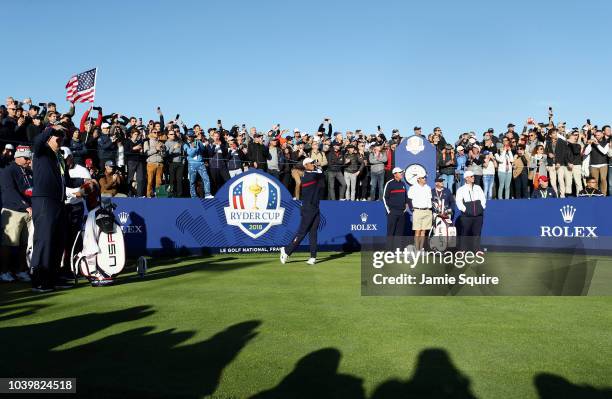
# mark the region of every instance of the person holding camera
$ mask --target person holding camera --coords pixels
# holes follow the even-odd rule
[[[117,141],[116,137],[111,137],[111,128],[110,124],[104,122],[101,127],[101,134],[97,140],[97,150],[100,170],[104,168],[107,161],[114,161],[116,154],[116,148],[117,150],[116,141]]]
[[[567,145],[568,149],[566,154],[567,158],[567,166],[569,174],[569,177],[566,181],[566,187],[565,191],[569,195],[572,191],[572,182],[576,188],[575,194],[577,195],[583,188],[582,179],[582,163],[583,159],[582,154],[584,149],[584,145],[582,140],[581,133],[577,130],[572,130],[567,139]]]
[[[495,174],[498,166],[495,157],[494,153],[488,150],[484,150],[482,153],[483,157],[483,163],[482,167],[484,192],[487,200],[492,199],[494,183],[495,183]]]
[[[159,139],[159,130],[153,129],[149,134],[148,140],[144,142],[144,153],[148,156],[146,160],[147,164],[146,168],[147,172],[147,197],[150,198],[153,196],[154,188],[158,187],[162,184],[163,166],[163,162],[166,151],[164,144]]]
[[[497,170],[499,183],[497,199],[510,199],[510,188],[514,159],[514,155],[511,148],[510,140],[507,136],[502,139],[502,147],[499,152],[494,155],[497,162]]]
[[[183,146],[183,148],[187,158],[188,168],[188,176],[190,184],[190,194],[191,198],[197,198],[196,183],[197,175],[199,174],[202,180],[205,199],[213,198],[210,187],[210,180],[204,162],[207,157],[207,151],[206,147],[200,139],[196,139],[196,135],[193,130],[189,130],[186,136],[187,141]]]
[[[454,174],[456,165],[455,154],[452,144],[446,144],[442,150],[437,153],[438,157],[438,164],[439,176],[444,179],[444,187],[452,191],[453,187],[454,179]]]
[[[517,152],[514,157],[513,177],[514,191],[515,198],[518,199],[529,198],[528,181],[528,175],[530,158],[529,154],[525,152],[525,147],[522,143],[517,146]]]
[[[567,147],[565,141],[559,139],[557,128],[551,128],[548,132],[548,138],[546,142],[544,151],[547,157],[547,168],[550,185],[555,191],[559,197],[564,198],[565,196],[565,182],[567,169],[565,165],[567,161],[567,155],[566,157]],[[559,185],[557,188],[557,181]]]
[[[611,143],[605,141],[603,132],[601,130],[597,130],[588,141],[583,155],[591,157],[589,166],[590,176],[594,178],[597,183],[596,188],[605,195],[607,191],[608,155],[608,151]]]
[[[135,180],[136,186],[135,190],[138,197],[144,197],[146,184],[145,177],[145,164],[146,156],[144,153],[144,131],[133,127],[130,131],[130,137],[125,142],[125,152],[127,164],[127,181],[129,188],[129,192],[133,194],[132,181]]]
[[[169,159],[168,158],[169,166],[168,164],[169,183],[174,197],[183,198],[183,185],[184,165],[183,144],[180,135],[180,129],[173,129],[168,132],[168,139],[165,143],[166,153]]]
[[[104,175],[100,178],[99,183],[101,192],[101,196],[112,197],[126,197],[126,195],[119,192],[120,188],[123,183],[123,179],[120,173],[116,168],[114,162],[109,160],[105,165]]]

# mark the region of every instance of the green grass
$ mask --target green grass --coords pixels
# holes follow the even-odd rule
[[[327,253],[320,256],[332,258],[313,267],[305,265],[305,254],[296,254],[287,265],[281,266],[275,255],[221,255],[175,262],[158,260],[143,280],[131,273],[123,274],[115,287],[92,288],[81,282],[78,289],[42,295],[32,295],[24,284],[0,285],[0,330],[1,344],[0,376],[78,377],[77,390],[83,396],[116,397],[187,397],[244,398],[267,390],[259,397],[303,397],[382,398],[399,397],[409,392],[430,392],[429,397],[470,397],[467,393],[479,398],[539,398],[535,380],[541,385],[542,397],[561,397],[554,392],[573,390],[577,398],[593,393],[584,384],[600,389],[612,386],[612,297],[362,297],[360,291],[360,254],[337,257]]]

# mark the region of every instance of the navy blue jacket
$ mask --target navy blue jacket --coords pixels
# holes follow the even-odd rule
[[[438,201],[444,201],[444,207],[446,211],[454,211],[456,206],[454,197],[448,188],[443,187],[442,191],[439,195],[435,187],[432,190],[432,202],[434,209],[434,211],[438,211],[437,207]]]
[[[319,210],[320,191],[322,186],[320,182],[324,180],[324,174],[319,171],[305,171],[304,175],[301,180],[302,209],[313,210]]]
[[[383,201],[388,213],[395,212],[393,213],[401,212],[405,212],[408,201],[407,191],[405,186],[402,180],[398,181],[395,179],[391,179],[385,184],[383,197]]]
[[[86,156],[88,151],[83,141],[77,141],[71,140],[70,143],[70,149],[72,153],[74,160],[74,162],[83,166],[84,164],[84,160]]]
[[[30,169],[22,168],[14,162],[12,162],[0,172],[0,180],[2,200],[3,207],[14,211],[25,212],[27,208],[31,207],[31,198],[25,192],[27,190],[32,188],[32,173]]]
[[[34,184],[33,191],[33,197],[48,197],[63,202],[65,197],[65,186],[61,172],[58,158],[56,154],[47,144],[48,139],[50,138],[53,132],[52,128],[48,127],[40,134],[35,139],[33,145],[33,160],[32,160]]]
[[[100,160],[114,160],[116,148],[115,144],[111,140],[110,135],[105,134],[101,134],[98,139],[97,145],[98,151],[98,156]]]
[[[217,144],[213,143],[209,144],[207,149],[210,156],[209,164],[210,168],[219,169],[227,169],[227,165],[228,151],[225,141],[221,141],[218,149],[216,148]]]
[[[546,190],[542,190],[539,188],[533,191],[531,198],[534,199],[539,199],[544,198],[543,193],[544,192],[548,193],[547,194],[546,198],[557,198],[557,196],[553,188],[549,186],[548,186]]]

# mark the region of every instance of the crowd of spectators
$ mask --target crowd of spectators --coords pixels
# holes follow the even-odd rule
[[[374,134],[360,130],[342,132],[334,131],[331,118],[325,118],[318,127],[309,132],[298,129],[282,129],[278,123],[266,131],[235,124],[228,131],[219,119],[214,127],[206,128],[198,124],[188,127],[178,116],[168,121],[158,106],[156,119],[144,123],[142,118],[125,116],[118,113],[104,114],[101,107],[91,107],[76,121],[74,104],[69,104],[67,112],[61,113],[52,102],[34,105],[30,98],[20,102],[9,96],[0,108],[0,168],[12,162],[16,146],[30,143],[47,126],[61,125],[65,133],[63,146],[69,148],[74,165],[84,166],[99,183],[103,195],[141,197],[211,197],[230,178],[250,168],[262,169],[278,178],[296,198],[300,199],[300,180],[303,175],[302,160],[311,157],[326,174],[326,200],[381,200],[384,183],[392,178],[395,150],[402,137],[396,128],[388,138],[379,126]],[[557,197],[576,196],[587,187],[587,178],[592,177],[596,180],[595,188],[608,196],[612,191],[612,174],[607,172],[612,163],[611,128],[607,125],[599,127],[588,122],[580,128],[567,129],[565,122],[554,123],[551,109],[547,123],[538,123],[530,118],[519,132],[511,122],[503,133],[497,134],[490,128],[481,135],[465,131],[455,143],[448,141],[439,126],[426,135],[418,125],[411,134],[424,136],[437,150],[437,177],[444,178],[444,186],[454,193],[463,182],[464,171],[471,171],[489,199],[529,198],[535,195],[541,181],[545,179]]]

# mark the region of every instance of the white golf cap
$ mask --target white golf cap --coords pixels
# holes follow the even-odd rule
[[[106,123],[102,123],[101,128],[110,128],[110,124],[109,124],[105,122]]]
[[[312,158],[308,157],[303,160],[303,164],[304,166],[310,163],[314,163],[314,160]]]
[[[5,149],[9,150],[13,150],[15,149],[13,145],[11,144],[6,144],[4,148]]]
[[[418,178],[422,178],[426,177],[426,173],[422,171],[418,171],[416,174],[417,179]]]
[[[392,171],[393,174],[397,173],[401,173],[404,171],[401,168],[397,167],[395,167]]]
[[[475,174],[471,171],[466,171],[464,174],[464,178],[473,177],[474,175]]]
[[[467,141],[472,144],[476,142],[476,139],[473,137],[472,137]]]
[[[70,148],[63,146],[59,148],[60,149],[65,160],[66,159],[73,154],[70,149]]]
[[[301,132],[299,128],[294,128],[294,133]]]
[[[464,147],[460,145],[457,147],[457,151],[465,150],[464,149]]]

